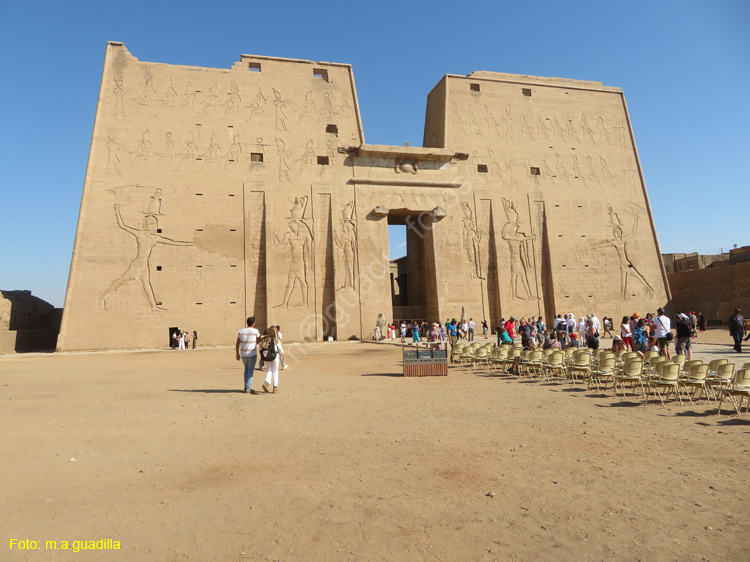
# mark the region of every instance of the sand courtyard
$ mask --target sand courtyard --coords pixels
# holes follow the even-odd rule
[[[230,348],[169,351],[0,356],[2,445],[3,560],[211,561],[290,560],[478,560],[749,560],[750,532],[747,479],[750,469],[750,416],[737,418],[725,402],[724,415],[717,416],[715,405],[641,405],[638,400],[559,383],[492,375],[467,368],[451,368],[449,377],[403,378],[398,346],[349,342],[289,345],[291,369],[281,372],[279,395],[241,394],[242,370]],[[87,541],[118,540],[121,549],[79,552],[45,549],[45,541]],[[727,334],[696,346],[698,359],[724,355],[741,366],[750,354],[732,355]],[[9,549],[10,539],[38,541],[37,550]],[[253,387],[259,389],[264,374],[257,370]]]

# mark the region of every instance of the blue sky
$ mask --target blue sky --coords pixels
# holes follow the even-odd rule
[[[421,145],[426,96],[443,74],[484,70],[600,81],[624,89],[663,252],[717,252],[722,248],[750,244],[748,168],[750,144],[750,3],[745,0],[592,2],[390,2],[359,3],[323,2],[142,2],[60,1],[0,2],[0,49],[2,133],[0,144],[0,289],[26,289],[57,306],[63,305],[106,42],[123,41],[132,54],[142,60],[228,69],[243,53],[352,63],[368,143]]]

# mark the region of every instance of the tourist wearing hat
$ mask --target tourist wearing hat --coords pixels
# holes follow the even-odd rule
[[[612,343],[611,350],[612,352],[625,351],[628,349],[626,344],[622,337],[615,335]]]
[[[734,340],[734,350],[739,353],[742,351],[741,346],[743,337],[745,336],[745,320],[739,308],[735,308],[733,313],[729,320],[729,330]]]
[[[575,334],[571,334],[570,338],[565,348],[580,348],[583,342],[579,340],[578,335],[574,333]]]
[[[689,318],[686,314],[682,313],[678,315],[676,326],[676,338],[675,347],[677,355],[685,354],[688,361],[692,359],[691,342],[692,326]]]

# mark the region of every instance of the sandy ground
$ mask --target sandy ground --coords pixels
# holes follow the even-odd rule
[[[329,343],[288,347],[297,356],[281,374],[280,395],[241,394],[242,373],[231,349],[84,354],[21,355],[0,357],[2,468],[1,560],[214,561],[283,560],[443,560],[613,560],[746,561],[750,558],[750,416],[716,415],[716,406],[649,405],[568,385],[497,376],[453,367],[448,377],[402,378],[398,346],[357,343]],[[726,332],[701,336],[697,357],[726,356],[740,364],[750,360],[750,353],[733,354]],[[118,539],[122,550],[75,552],[45,549],[45,540],[81,540]],[[39,540],[38,550],[9,550],[10,538]],[[261,387],[259,370],[253,387]]]

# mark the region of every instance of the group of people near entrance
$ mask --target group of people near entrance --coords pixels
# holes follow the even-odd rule
[[[178,328],[171,335],[170,347],[173,349],[177,349],[181,350],[185,349],[189,349],[190,344],[192,341],[192,349],[196,348],[198,338],[197,331],[192,331],[192,339],[188,331],[184,331]]]
[[[261,387],[264,393],[278,393],[279,377],[279,370],[288,368],[284,361],[284,352],[282,344],[283,338],[279,326],[271,326],[262,333],[256,328],[256,317],[249,317],[246,322],[247,326],[239,331],[235,346],[236,360],[243,362],[244,372],[244,393],[249,394],[261,394],[252,388],[254,371],[257,363],[260,369],[266,368],[266,375],[265,380]]]

